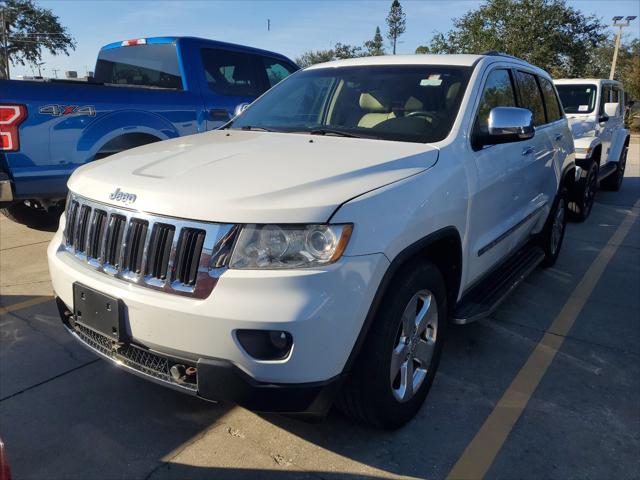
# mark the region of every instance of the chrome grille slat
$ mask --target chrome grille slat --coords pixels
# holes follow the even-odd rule
[[[225,256],[222,252],[227,252],[232,244],[238,229],[237,225],[186,220],[141,212],[93,201],[71,193],[68,200],[67,223],[59,252],[70,255],[92,269],[109,275],[114,278],[148,288],[174,294],[205,299],[211,292],[218,278],[226,269]],[[151,244],[155,229],[164,225],[174,230],[167,259],[167,251],[160,259],[152,258]],[[182,260],[178,258],[179,241],[183,232],[203,231],[204,237],[199,239],[203,247],[196,244]],[[186,262],[182,266],[176,265],[177,261]],[[166,277],[161,279],[166,264]],[[140,229],[141,224],[147,227]],[[83,217],[82,212],[89,216]]]

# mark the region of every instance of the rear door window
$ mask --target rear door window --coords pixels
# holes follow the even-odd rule
[[[535,76],[529,73],[521,71],[517,71],[517,76],[522,107],[530,110],[533,114],[535,127],[546,124],[545,113],[542,95]]]
[[[226,96],[254,97],[260,95],[262,89],[258,69],[258,58],[254,55],[215,49],[202,49],[202,59],[207,83],[210,89],[218,94]]]
[[[266,57],[262,57],[262,61],[268,83],[268,87],[272,87],[291,74],[296,70],[293,66],[281,60]]]
[[[562,115],[561,111],[554,87],[550,81],[542,77],[538,77],[544,98],[548,123],[554,122],[561,119]]]
[[[183,89],[181,75],[177,55],[176,46],[173,42],[165,44],[150,44],[119,47],[102,50],[99,54],[96,66],[95,81],[101,83],[176,89]]]

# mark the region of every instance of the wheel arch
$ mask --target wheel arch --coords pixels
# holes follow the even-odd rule
[[[118,136],[112,138],[98,148],[92,160],[97,160],[108,156],[117,153],[140,146],[160,141],[163,140],[156,135],[145,132],[133,132],[129,133],[124,133]]]
[[[460,287],[462,268],[462,248],[461,237],[456,227],[451,226],[443,228],[424,237],[403,249],[400,253],[393,258],[379,285],[360,332],[343,369],[343,373],[348,373],[355,362],[362,347],[382,301],[393,281],[402,270],[414,262],[429,261],[439,269],[444,278],[447,289],[447,299],[451,312],[456,302]]]

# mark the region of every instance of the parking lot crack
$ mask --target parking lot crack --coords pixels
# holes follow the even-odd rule
[[[83,364],[67,370],[46,380],[37,383],[5,397],[0,398],[0,402],[13,398],[48,383],[75,371],[97,362],[101,359],[97,358],[94,360],[92,360]]]

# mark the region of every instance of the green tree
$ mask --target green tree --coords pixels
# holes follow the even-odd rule
[[[566,4],[565,0],[488,0],[477,9],[470,11],[461,17],[454,19],[454,28],[445,34],[439,33],[434,36],[427,48],[430,53],[479,53],[489,50],[496,50],[516,56],[545,69],[555,76],[582,77],[588,68],[594,51],[606,38],[604,25],[595,16],[587,16]]]
[[[388,31],[387,36],[392,42],[392,46],[393,54],[396,55],[396,46],[398,37],[404,33],[406,29],[406,15],[403,11],[401,4],[398,0],[393,0],[389,13],[386,19],[386,22],[388,26]]]
[[[362,56],[362,47],[339,43],[338,41],[332,49],[325,50],[309,51],[305,52],[300,56],[296,58],[296,63],[303,68],[314,64],[327,62],[340,59],[354,58]]]
[[[364,48],[368,56],[380,56],[385,54],[384,43],[379,26],[376,29],[373,39],[364,42]]]
[[[630,42],[622,42],[619,50],[616,70],[613,77],[623,83],[628,99],[640,100],[640,39],[635,39]],[[598,47],[593,50],[590,60],[585,72],[585,76],[599,78],[609,78],[610,71],[614,52],[615,39],[612,35]]]
[[[0,3],[0,19],[4,18],[5,27],[7,34],[7,42],[5,47],[3,38],[3,43],[0,54],[0,75],[6,77],[8,73],[8,59],[12,65],[36,64],[41,61],[43,49],[47,50],[54,55],[63,53],[68,55],[70,50],[75,50],[75,41],[68,33],[67,29],[61,25],[57,16],[49,9],[38,7],[33,0],[5,0]],[[4,30],[0,24],[0,38]]]

